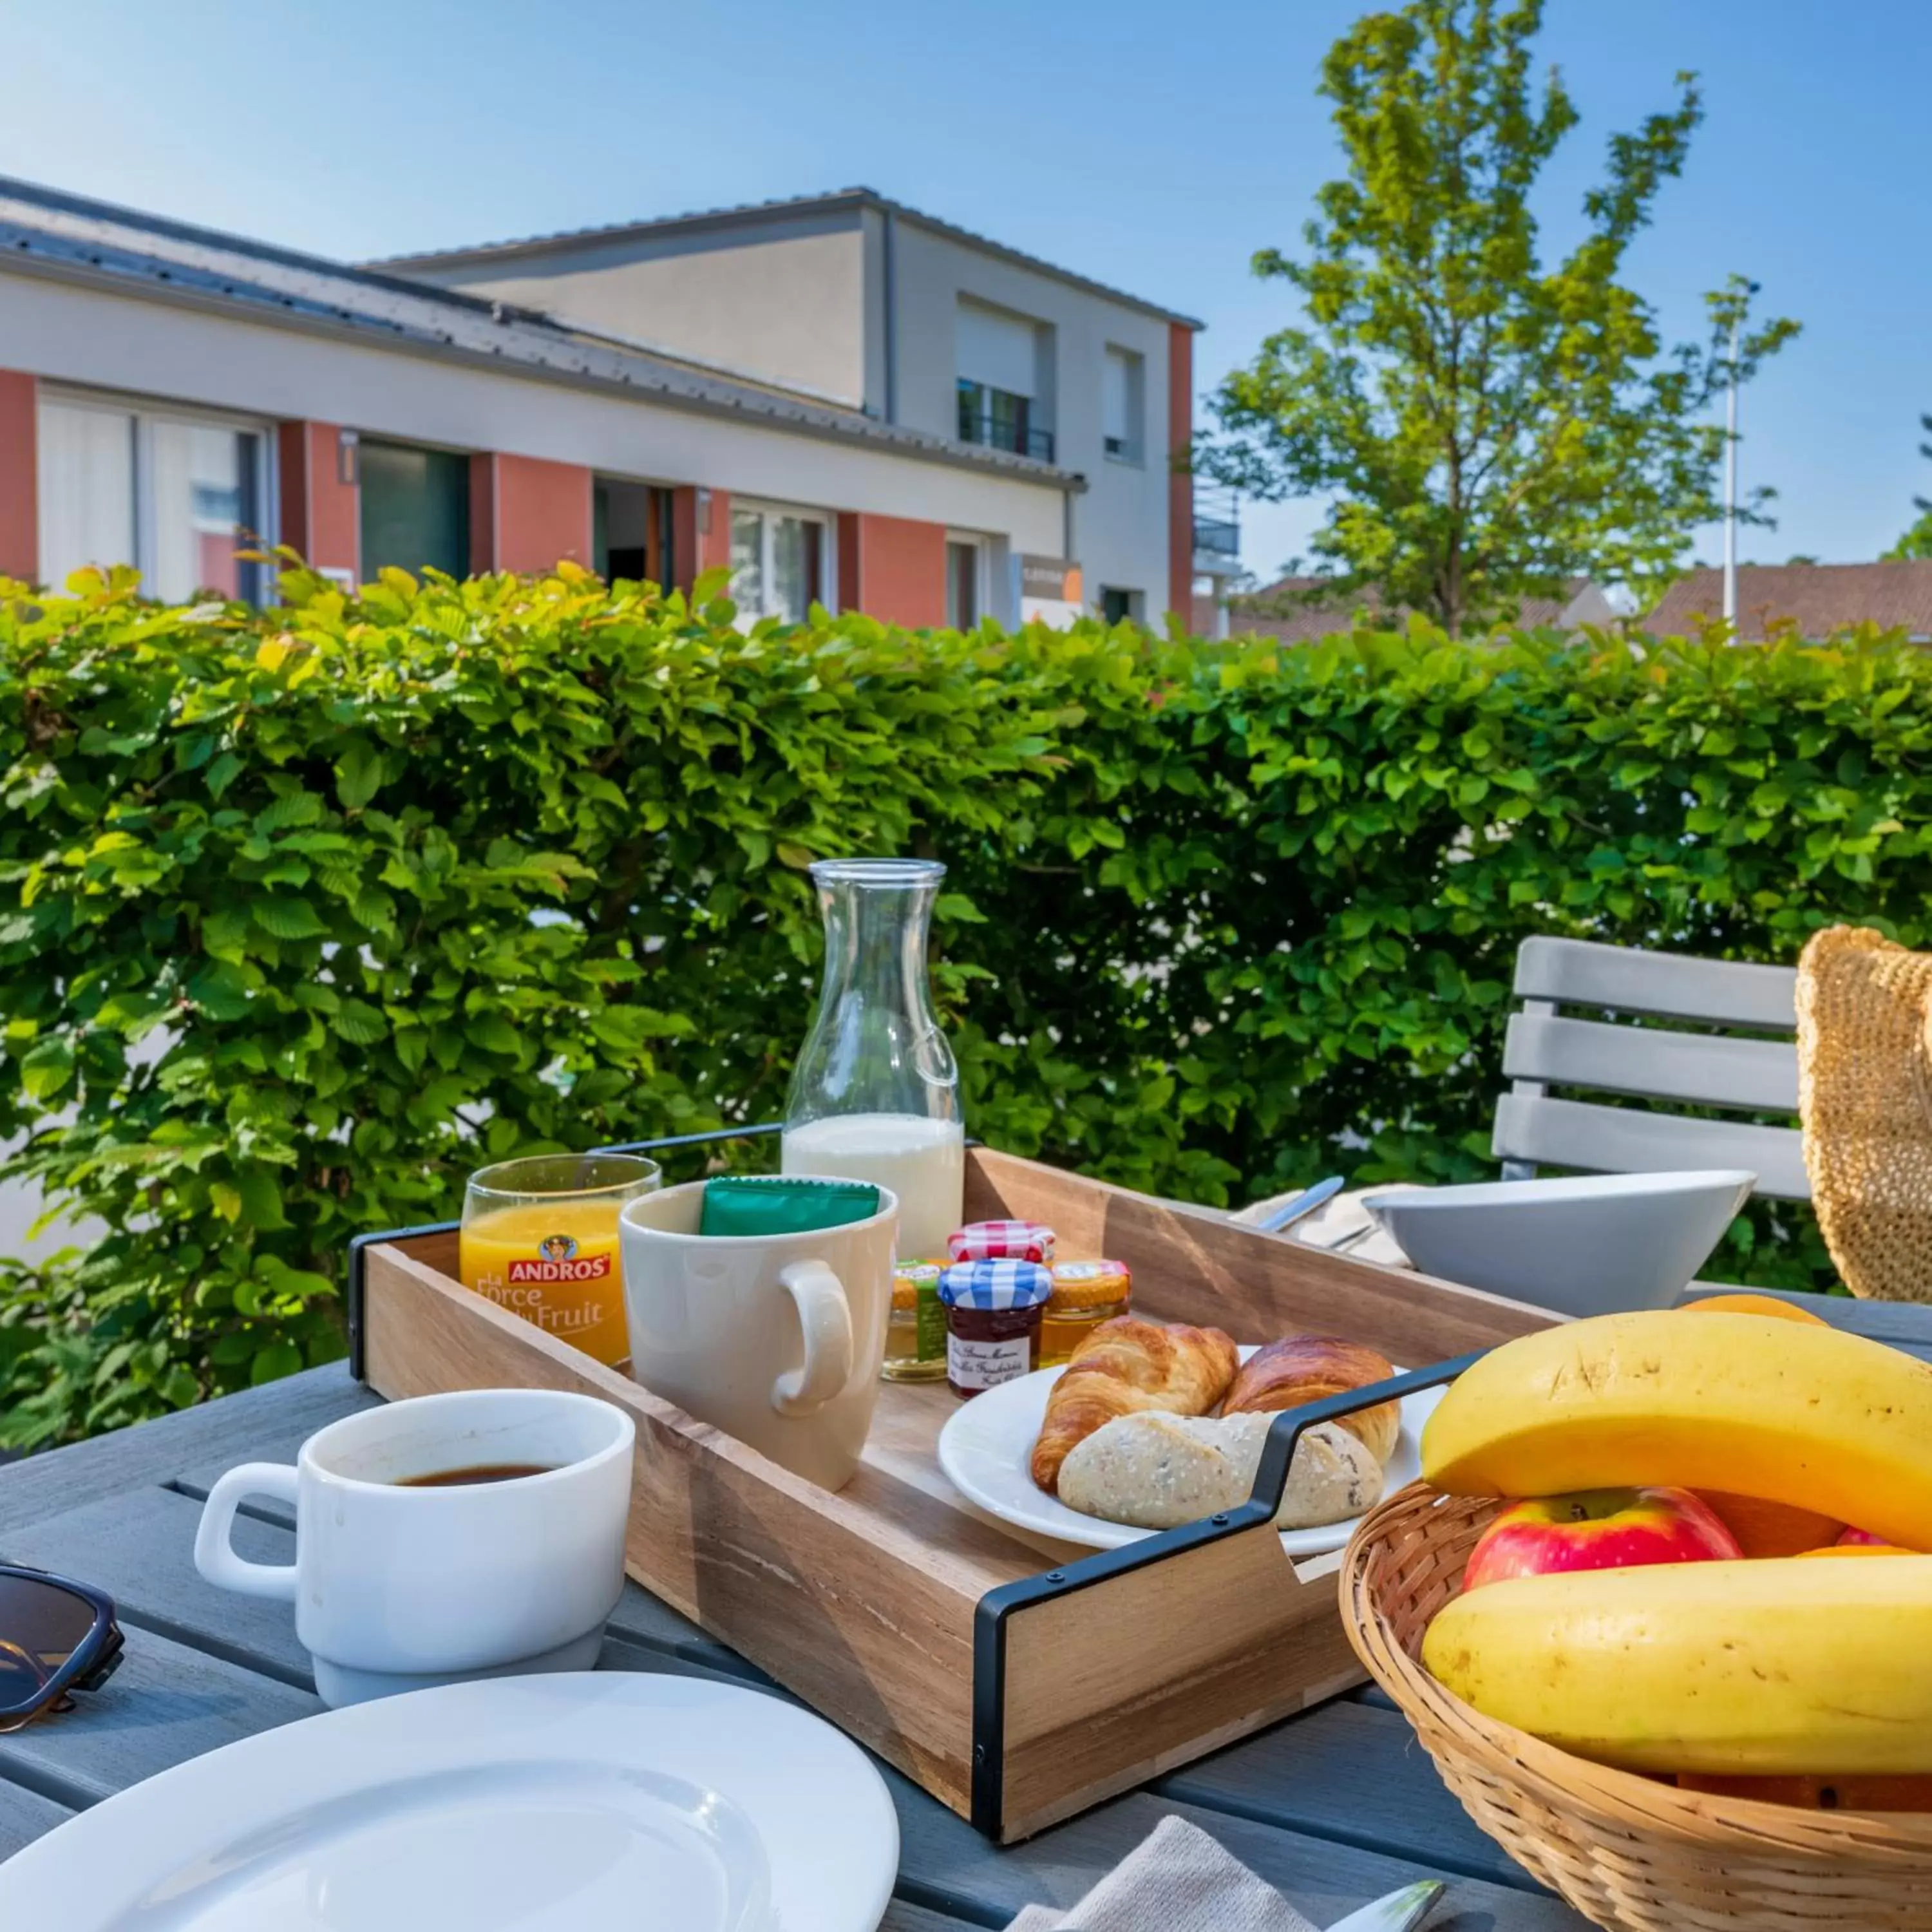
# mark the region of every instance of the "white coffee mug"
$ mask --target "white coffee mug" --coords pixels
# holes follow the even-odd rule
[[[841,1488],[855,1473],[874,1412],[890,1311],[898,1198],[881,1186],[878,1212],[863,1220],[814,1232],[755,1236],[700,1236],[705,1184],[701,1181],[633,1198],[620,1214],[620,1238],[634,1377],[644,1387],[825,1489]]]
[[[593,1667],[605,1622],[621,1594],[635,1426],[620,1407],[588,1396],[554,1390],[465,1390],[399,1401],[340,1419],[303,1442],[296,1464],[248,1463],[225,1472],[209,1491],[198,1526],[194,1558],[202,1576],[222,1588],[295,1602],[297,1636],[312,1654],[318,1694],[331,1706],[480,1676]],[[248,1496],[271,1496],[295,1505],[297,1551],[293,1564],[262,1564],[238,1556],[230,1540],[236,1506]],[[528,1465],[542,1473],[416,1487],[422,1478]]]

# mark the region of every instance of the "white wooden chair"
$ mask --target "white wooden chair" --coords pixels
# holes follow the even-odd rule
[[[1518,953],[1514,992],[1523,1004],[1509,1022],[1502,1069],[1514,1085],[1498,1100],[1492,1144],[1507,1178],[1528,1178],[1540,1163],[1600,1173],[1735,1167],[1756,1172],[1761,1195],[1808,1201],[1810,1192],[1797,1128],[1604,1105],[1550,1090],[1574,1090],[1747,1114],[1796,1114],[1797,1091],[1793,970],[1538,936],[1525,940]],[[1733,1031],[1682,1031],[1616,1023],[1615,1017],[1674,1020]]]

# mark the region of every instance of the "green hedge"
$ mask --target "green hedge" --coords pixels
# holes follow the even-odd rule
[[[694,602],[568,571],[547,580],[383,580],[353,598],[292,569],[279,610],[143,604],[129,575],[46,598],[0,586],[0,1016],[15,1079],[0,1094],[0,1136],[30,1135],[11,1163],[107,1225],[76,1265],[0,1272],[0,1436],[28,1442],[86,1432],[339,1353],[340,1255],[354,1231],[448,1214],[479,1157],[771,1118],[810,1008],[819,928],[804,865],[824,853],[932,852],[952,868],[937,922],[940,982],[979,1134],[1146,1188],[1221,1202],[1340,1168],[1364,1179],[1483,1173],[1514,951],[1533,932],[1787,960],[1814,926],[1850,916],[1925,940],[1932,826],[1928,662],[1910,646],[1868,636],[1828,649],[1360,633],[1292,650],[1157,640],[1131,627],[910,634],[854,616],[740,634],[713,580]],[[1810,1218],[1757,1213],[1734,1233],[1728,1269],[1762,1280],[1822,1280]]]

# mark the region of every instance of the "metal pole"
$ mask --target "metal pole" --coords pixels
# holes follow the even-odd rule
[[[1730,334],[1730,377],[1727,399],[1727,428],[1723,581],[1723,616],[1726,623],[1735,626],[1736,618],[1736,521],[1738,455],[1738,386],[1737,363],[1740,322],[1734,316]]]

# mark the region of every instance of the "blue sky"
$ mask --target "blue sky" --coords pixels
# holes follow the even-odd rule
[[[1314,86],[1322,51],[1364,8],[1353,0],[1226,0],[1202,11],[1144,0],[742,1],[705,6],[598,0],[541,9],[524,0],[44,0],[11,10],[0,170],[335,256],[372,256],[861,184],[1207,320],[1196,364],[1204,387],[1286,319],[1283,292],[1248,273],[1256,247],[1294,244],[1313,189],[1336,169],[1334,137]],[[1744,533],[1747,559],[1870,557],[1910,521],[1912,494],[1932,495],[1932,466],[1916,455],[1918,414],[1932,410],[1932,4],[1908,0],[1550,0],[1542,52],[1562,68],[1585,119],[1548,178],[1547,236],[1561,238],[1610,134],[1667,103],[1677,68],[1700,72],[1708,110],[1684,178],[1669,186],[1629,271],[1675,336],[1698,329],[1700,293],[1735,268],[1762,281],[1764,303],[1803,321],[1805,332],[1745,394],[1744,477],[1779,490],[1778,530]],[[1304,545],[1319,510],[1306,502],[1246,512],[1245,561],[1264,574]]]

